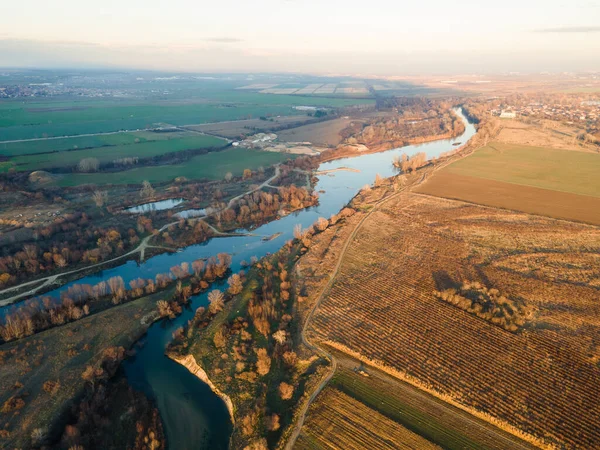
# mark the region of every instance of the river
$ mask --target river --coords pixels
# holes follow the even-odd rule
[[[342,209],[365,184],[372,184],[377,173],[386,178],[397,173],[392,163],[394,156],[404,153],[410,155],[424,151],[429,159],[456,148],[453,144],[459,142],[466,143],[476,132],[475,127],[467,121],[461,110],[456,110],[466,124],[466,131],[455,139],[435,141],[388,151],[345,158],[321,164],[319,170],[324,171],[345,167],[359,171],[340,171],[320,176],[315,189],[319,193],[319,205],[295,213],[252,230],[253,236],[219,237],[198,245],[189,246],[177,253],[157,255],[140,264],[132,260],[114,268],[108,269],[67,284],[44,295],[57,297],[71,285],[81,283],[94,284],[114,276],[121,276],[127,285],[130,280],[137,278],[154,278],[155,274],[168,272],[171,266],[224,252],[232,254],[232,272],[241,270],[240,261],[249,261],[252,256],[260,257],[277,251],[287,240],[292,238],[294,226],[299,223],[306,229],[320,217],[328,218]],[[193,317],[195,309],[208,304],[207,293],[192,297],[189,307],[175,320],[158,322],[151,326],[136,356],[124,361],[124,370],[130,384],[155,400],[162,418],[170,449],[224,449],[228,447],[232,426],[225,404],[202,382],[183,367],[165,356],[164,352],[174,330],[184,325]],[[282,234],[274,240],[263,241],[262,236],[271,236],[277,233]],[[225,280],[210,288],[225,289]]]

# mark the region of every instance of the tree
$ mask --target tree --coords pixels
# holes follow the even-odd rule
[[[323,231],[326,230],[329,224],[328,220],[322,217],[320,217],[317,221],[315,225],[315,226],[319,231]]]
[[[257,371],[259,375],[263,376],[269,373],[271,365],[271,359],[267,353],[267,351],[265,348],[261,348],[256,350],[257,358]]]
[[[290,368],[292,368],[296,366],[298,360],[296,352],[288,351],[283,354],[283,360],[286,365]]]
[[[286,342],[287,338],[287,335],[285,331],[283,330],[279,330],[272,335],[276,342],[277,342],[282,345]]]
[[[217,330],[217,331],[213,337],[213,342],[215,346],[215,347],[220,349],[225,347],[226,343],[226,340],[224,332],[223,327],[222,327]]]
[[[294,226],[294,230],[293,232],[294,238],[298,239],[299,240],[303,237],[302,226],[301,224],[297,224]]]
[[[234,295],[238,294],[242,292],[243,286],[241,278],[239,274],[234,274],[230,276],[228,280],[229,288],[228,290],[230,294]]]
[[[280,419],[279,415],[275,414],[272,414],[266,418],[266,425],[268,430],[271,431],[275,431],[279,429],[280,427]]]
[[[84,158],[78,163],[77,170],[84,173],[94,172],[98,171],[100,164],[99,165],[99,160],[96,158]]]
[[[223,294],[220,290],[216,289],[208,293],[208,299],[210,304],[209,308],[210,314],[215,314],[220,311],[224,308],[224,298]]]
[[[232,180],[233,176],[234,175],[230,172],[228,172],[226,173],[224,178],[226,182],[230,182]]]
[[[140,191],[140,197],[145,198],[150,198],[154,196],[155,195],[155,191],[151,185],[146,179],[142,184],[142,187]]]
[[[101,191],[97,190],[93,193],[92,197],[97,207],[101,208],[107,202],[108,198],[108,192],[106,191]]]
[[[279,386],[279,389],[280,395],[283,400],[287,400],[291,399],[293,394],[294,390],[293,386],[285,382],[281,382]]]
[[[174,314],[168,302],[164,300],[159,300],[157,303],[157,309],[160,316],[161,317],[174,317]]]
[[[252,177],[252,171],[249,169],[244,169],[243,174],[243,179],[246,180]]]

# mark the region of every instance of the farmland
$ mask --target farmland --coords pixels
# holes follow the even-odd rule
[[[506,183],[498,181],[455,174],[445,170],[438,173],[419,188],[418,192],[436,196],[466,201],[479,204],[502,208],[515,210],[557,218],[571,220],[600,225],[600,198]]]
[[[312,117],[304,115],[289,116],[272,117],[267,120],[255,119],[251,119],[213,123],[202,125],[194,125],[185,128],[219,136],[230,138],[235,138],[259,132],[266,132],[275,131],[282,128],[296,127],[314,119]]]
[[[38,112],[25,108],[20,104],[13,107],[0,109],[0,140],[11,140],[110,132],[122,130],[134,130],[154,127],[159,124],[184,125],[219,121],[243,119],[262,116],[295,114],[295,110],[286,105],[254,105],[250,104],[226,105],[208,103],[186,104],[177,105],[173,104],[150,103],[141,105],[117,104],[112,103],[106,106],[100,102],[86,107],[60,110],[42,110]]]
[[[97,133],[125,130],[135,130],[154,127],[160,124],[185,125],[285,115],[297,115],[302,113],[292,107],[302,105],[332,107],[343,107],[358,104],[373,104],[372,100],[306,97],[294,97],[274,95],[263,95],[234,91],[209,94],[206,99],[198,99],[192,102],[162,101],[139,101],[95,100],[55,102],[51,101],[31,103],[7,102],[0,104],[0,141]]]
[[[502,182],[588,196],[600,197],[600,155],[591,153],[568,151],[556,149],[507,144],[495,142],[479,150],[469,157],[459,160],[447,167],[445,171],[459,175],[483,178]]]
[[[310,332],[318,341],[351,355],[508,431],[540,445],[553,444],[570,448],[594,448],[600,444],[600,435],[595,425],[600,419],[600,408],[595,400],[600,394],[600,346],[597,340],[600,314],[597,302],[600,273],[593,257],[598,254],[600,233],[597,228],[412,194],[400,194],[369,216],[346,251],[340,271],[314,317]],[[435,291],[461,285],[465,281],[476,282],[497,290],[510,299],[518,299],[535,309],[534,316],[521,331],[511,332],[477,315],[436,298]]]
[[[62,168],[75,167],[83,158],[96,158],[101,164],[108,163],[124,158],[150,158],[170,153],[174,153],[186,150],[221,147],[227,144],[225,140],[210,136],[196,135],[189,134],[189,137],[169,140],[163,140],[102,147],[100,151],[98,148],[29,155],[15,157],[11,160],[16,170],[23,171],[44,170],[54,168]]]
[[[314,144],[335,146],[341,143],[342,139],[340,132],[350,124],[351,119],[339,118],[333,120],[314,124],[310,124],[283,131],[278,133],[278,137],[280,141],[297,142],[303,142],[307,141]]]
[[[558,218],[600,224],[600,179],[597,175],[600,171],[600,155],[591,153],[499,143],[494,143],[444,168],[420,187],[418,192],[497,207],[516,210]]]
[[[317,402],[312,405],[309,418],[305,426],[304,433],[299,440],[296,448],[303,449],[322,449],[333,448],[353,450],[383,448],[408,449],[416,448],[423,449],[435,449],[439,448],[412,432],[340,391],[336,389],[329,388],[320,395]]]
[[[153,139],[147,139],[141,136],[141,133],[118,133],[114,134],[87,136],[79,136],[67,138],[43,139],[32,141],[24,141],[8,143],[0,143],[0,148],[4,156],[18,156],[30,154],[47,153],[61,151],[82,149],[107,146],[112,145],[126,145]]]
[[[253,170],[290,159],[291,155],[272,152],[266,152],[250,149],[230,148],[225,150],[196,156],[181,164],[176,164],[144,167],[118,172],[79,174],[66,174],[57,180],[57,185],[65,187],[86,184],[104,185],[109,184],[140,184],[145,180],[155,183],[159,183],[171,181],[178,177],[185,177],[189,179],[199,179],[218,180],[223,179],[227,172],[231,172],[235,176],[240,176],[246,167]]]
[[[338,361],[338,369],[330,383],[311,408],[298,442],[299,448],[320,448],[325,443],[332,446],[338,434],[344,436],[369,432],[381,440],[390,430],[402,430],[405,439],[399,438],[396,443],[412,441],[412,448],[443,448],[451,450],[470,449],[502,450],[506,448],[525,450],[533,447],[487,423],[476,418],[412,386],[371,367],[359,366],[359,362],[342,353],[333,350]],[[378,445],[363,445],[362,448],[382,448],[386,446]],[[341,403],[337,397],[343,398],[344,408],[331,408]],[[358,420],[348,420],[352,414]]]

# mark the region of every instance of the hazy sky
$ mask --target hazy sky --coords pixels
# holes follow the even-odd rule
[[[396,0],[182,0],[105,0],[101,2],[82,0],[7,0],[0,15],[0,65],[7,67],[106,66],[198,71],[299,71],[325,73],[397,74],[435,72],[574,70],[600,70],[600,0],[507,0],[492,2],[469,0],[458,2],[435,0],[403,2]]]

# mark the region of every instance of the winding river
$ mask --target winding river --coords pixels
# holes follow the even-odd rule
[[[67,284],[44,295],[57,297],[72,284],[85,283],[94,284],[114,276],[121,276],[127,285],[130,280],[140,277],[153,279],[156,274],[167,272],[171,266],[224,252],[232,254],[232,272],[241,270],[240,261],[249,261],[252,256],[260,257],[277,251],[287,240],[292,238],[294,226],[299,223],[304,228],[311,226],[319,217],[328,218],[342,209],[364,185],[373,183],[377,173],[386,178],[396,173],[392,163],[394,156],[404,153],[410,155],[424,151],[429,159],[456,148],[453,144],[459,142],[466,143],[476,132],[475,127],[467,121],[461,110],[456,110],[467,126],[462,135],[450,140],[442,140],[378,153],[355,156],[321,164],[319,171],[329,171],[341,168],[357,169],[357,171],[337,171],[321,176],[315,188],[320,194],[318,205],[295,213],[252,230],[253,236],[242,236],[214,238],[202,244],[189,246],[177,253],[157,255],[140,264],[132,260],[117,267],[102,271]],[[151,326],[136,356],[124,361],[124,370],[130,384],[155,400],[163,420],[170,449],[227,449],[232,426],[225,404],[202,382],[182,366],[164,356],[165,346],[171,341],[173,331],[186,323],[193,317],[195,309],[208,304],[207,292],[193,297],[189,308],[174,320],[158,322]],[[261,237],[270,236],[281,233],[275,240],[263,241]],[[210,288],[226,288],[224,280]]]

